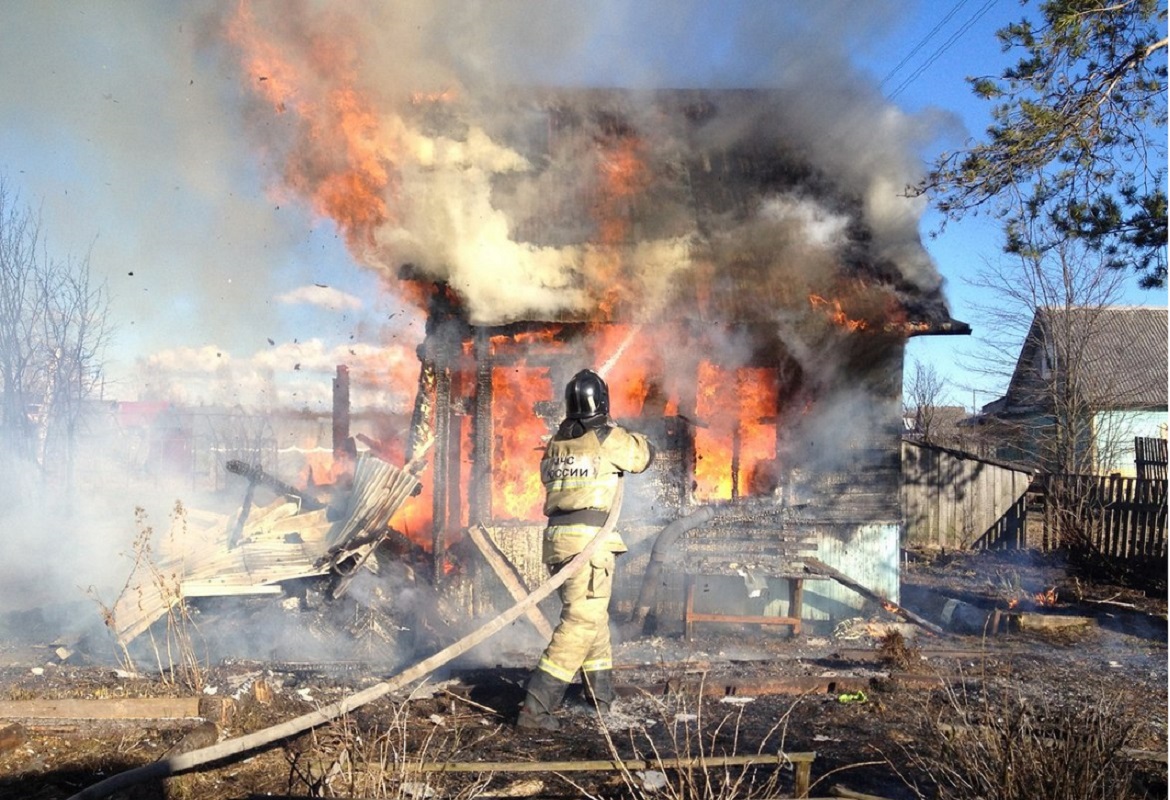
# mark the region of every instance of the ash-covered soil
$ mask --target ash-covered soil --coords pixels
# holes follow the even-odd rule
[[[1148,592],[1108,579],[1088,580],[1059,561],[1025,553],[958,553],[909,556],[903,570],[902,605],[945,631],[939,636],[880,607],[827,629],[812,624],[800,638],[759,626],[701,626],[693,642],[677,637],[630,637],[615,648],[621,700],[612,713],[600,718],[569,693],[558,732],[522,732],[511,727],[535,651],[497,654],[489,665],[462,659],[410,689],[372,701],[333,723],[165,780],[140,783],[113,796],[126,798],[381,797],[521,796],[526,797],[766,797],[793,796],[795,765],[723,766],[725,760],[778,752],[813,753],[811,797],[841,796],[842,789],[892,799],[955,796],[940,784],[939,743],[956,731],[984,730],[1021,737],[1005,720],[1029,719],[1055,761],[1062,757],[1061,730],[1099,723],[1124,737],[1124,767],[1133,773],[1134,797],[1165,797],[1168,699],[1165,583]],[[396,672],[367,661],[311,662],[232,660],[185,673],[127,672],[123,668],[27,635],[8,618],[0,647],[0,701],[10,714],[19,702],[72,699],[172,697],[202,700],[203,718],[86,720],[0,719],[0,797],[52,800],[181,750],[193,750],[276,725],[385,680]],[[685,769],[655,769],[657,760],[691,759]],[[988,630],[994,609],[1001,611],[996,631]],[[961,623],[983,618],[982,631]],[[627,769],[600,768],[620,760]]]

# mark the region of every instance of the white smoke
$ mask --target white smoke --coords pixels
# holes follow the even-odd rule
[[[618,87],[631,90],[755,88],[783,93],[785,104],[764,114],[771,133],[858,199],[878,257],[891,260],[910,282],[930,292],[939,282],[916,231],[922,205],[901,195],[920,168],[912,154],[933,123],[892,109],[849,63],[849,52],[903,7],[893,2],[594,2],[468,4],[459,0],[421,0],[376,4],[225,0],[219,4],[85,5],[44,0],[7,12],[0,33],[0,107],[8,146],[0,168],[27,176],[49,219],[70,221],[53,231],[79,253],[97,238],[125,339],[140,347],[142,397],[187,404],[327,408],[333,368],[341,362],[353,366],[355,404],[402,409],[412,385],[393,393],[384,378],[418,369],[405,327],[367,317],[351,326],[364,344],[336,345],[310,331],[298,341],[230,348],[225,341],[260,343],[273,308],[295,299],[354,312],[353,299],[339,292],[277,295],[275,277],[290,270],[314,275],[313,257],[301,250],[320,209],[283,181],[308,164],[288,159],[305,124],[296,102],[342,101],[338,87],[368,91],[376,125],[359,135],[360,150],[394,175],[381,198],[395,211],[354,247],[356,258],[386,275],[385,286],[394,292],[398,268],[408,260],[457,289],[475,323],[589,310],[613,268],[614,249],[566,234],[548,245],[525,238],[517,219],[535,217],[589,190],[573,166],[586,150],[538,161],[510,133],[541,130],[517,116],[516,87]],[[716,232],[668,225],[618,252],[627,286],[649,315],[697,269],[719,270],[739,261],[777,268],[746,283],[767,299],[788,290],[802,296],[840,267],[847,215],[809,195],[775,195]],[[124,465],[91,458],[105,490],[65,513],[59,495],[38,496],[9,483],[2,521],[14,532],[0,576],[0,608],[77,597],[91,583],[115,590],[133,528],[132,503],[163,508],[186,489],[152,473],[125,475]],[[287,74],[242,66],[223,34],[243,8],[282,55],[302,69],[289,104],[279,109],[253,95],[254,87],[282,82]],[[652,165],[671,169],[687,146],[687,132],[636,101],[625,113],[636,130],[653,133]],[[757,117],[735,114],[717,118],[703,134],[711,144],[736,140]],[[792,353],[804,365],[825,361],[826,347],[794,320]],[[750,362],[750,345],[727,333],[707,355],[733,367]],[[410,104],[414,93],[448,94],[471,121],[443,118],[444,100]],[[693,394],[689,375],[666,371],[667,394]],[[831,425],[858,419],[843,403],[828,415]],[[42,162],[21,161],[32,140],[44,144]],[[269,194],[249,193],[257,171],[265,172]],[[318,143],[320,157],[345,161],[329,144]],[[341,64],[341,87],[325,67]],[[660,351],[655,357],[668,364],[678,353]]]
[[[493,4],[490,12],[453,2],[420,2],[338,12],[331,6],[260,2],[249,5],[244,20],[225,11],[226,27],[264,37],[264,47],[240,43],[245,80],[288,83],[275,112],[257,101],[251,117],[266,146],[284,147],[297,176],[334,177],[337,170],[371,160],[384,187],[385,217],[371,221],[370,237],[351,229],[355,255],[393,277],[404,262],[457,290],[473,323],[495,323],[536,316],[593,312],[619,259],[619,273],[639,294],[639,308],[662,306],[680,277],[693,270],[696,242],[721,232],[697,230],[685,207],[652,209],[666,230],[654,235],[637,232],[601,249],[587,219],[561,220],[534,238],[519,229],[527,220],[556,218],[557,208],[576,207],[579,217],[593,211],[580,198],[596,192],[597,170],[606,157],[590,139],[592,114],[614,99],[584,86],[621,87],[630,90],[752,88],[763,92],[729,101],[701,131],[669,116],[649,94],[628,94],[619,115],[643,144],[646,170],[666,173],[711,148],[754,139],[782,144],[858,208],[854,213],[870,236],[869,259],[898,269],[900,280],[931,294],[941,283],[916,229],[924,202],[904,196],[922,170],[913,152],[926,141],[934,121],[912,118],[891,107],[849,63],[847,46],[889,9],[804,3],[774,8],[738,2],[714,12],[702,3],[640,4],[636,10],[620,4]],[[366,98],[369,130],[345,165],[316,139],[300,139],[283,115],[305,114],[303,125],[314,133],[331,123],[314,121],[339,93]],[[775,198],[737,229],[774,240],[798,222],[808,246],[839,262],[828,237],[845,232],[840,209],[821,209],[801,219],[781,214]],[[549,87],[583,134],[562,153],[533,140],[550,135],[537,103],[523,101]],[[274,66],[258,66],[254,59],[273,52],[293,67],[294,77],[286,82]],[[780,274],[798,269],[793,259],[772,258]],[[799,261],[799,271],[816,284],[812,269]],[[323,42],[333,48],[331,59],[319,57]],[[280,128],[291,138],[277,142],[271,132]],[[822,279],[833,264],[815,264]]]

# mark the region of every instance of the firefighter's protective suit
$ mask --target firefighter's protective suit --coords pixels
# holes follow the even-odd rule
[[[553,574],[587,546],[604,524],[623,473],[640,473],[650,466],[654,450],[646,437],[617,426],[605,413],[583,419],[567,418],[547,447],[541,462],[541,478],[546,490],[545,512],[549,520],[543,536],[543,559]],[[558,591],[562,604],[561,618],[528,686],[528,692],[518,720],[519,726],[555,730],[558,722],[551,716],[577,671],[582,671],[587,696],[604,712],[613,700],[612,663],[608,612],[616,554],[628,550],[619,533],[612,531],[588,564],[569,577]]]

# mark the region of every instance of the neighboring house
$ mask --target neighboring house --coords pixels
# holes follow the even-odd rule
[[[978,423],[997,442],[996,457],[1029,464],[1045,471],[1134,475],[1135,437],[1167,437],[1167,308],[1148,307],[1063,307],[1037,309],[1023,344],[1005,395],[983,407]]]

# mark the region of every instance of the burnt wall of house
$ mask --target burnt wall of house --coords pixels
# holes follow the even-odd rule
[[[830,379],[813,378],[774,341],[762,343],[742,369],[783,385],[772,388],[775,407],[762,416],[750,415],[714,444],[732,447],[723,467],[731,473],[699,480],[716,430],[734,410],[704,406],[697,393],[663,402],[650,390],[636,415],[616,415],[620,424],[648,435],[657,447],[656,461],[644,475],[628,476],[620,526],[631,551],[620,563],[615,590],[615,613],[631,611],[656,537],[665,525],[705,504],[719,508],[715,519],[688,535],[671,557],[659,598],[668,619],[681,602],[683,574],[735,575],[741,572],[748,539],[768,548],[789,541],[812,542],[815,555],[851,573],[874,558],[874,538],[878,537],[888,560],[888,539],[900,530],[900,390],[902,349],[898,341],[861,339]],[[416,417],[430,416],[422,427],[433,440],[433,480],[435,580],[450,583],[453,575],[468,584],[458,589],[469,609],[482,614],[511,603],[494,575],[481,569],[449,569],[476,554],[466,552],[461,529],[480,523],[532,588],[547,576],[540,555],[540,495],[519,512],[501,498],[500,483],[536,477],[542,443],[554,433],[562,415],[561,388],[576,369],[599,362],[585,342],[586,325],[529,323],[489,328],[435,325],[437,340],[419,349],[424,359]],[[768,457],[736,455],[735,448],[749,449],[739,429],[765,435]],[[686,347],[671,366],[701,373],[702,348]],[[779,562],[758,565],[760,575],[783,576],[798,561],[782,552]],[[823,604],[827,616],[857,600],[826,597]],[[897,596],[896,576],[875,578],[888,596]],[[524,460],[520,470],[503,464],[507,449]],[[519,384],[536,380],[536,386],[520,391]],[[786,596],[782,587],[773,590],[774,599]],[[736,603],[733,592],[719,602]]]

